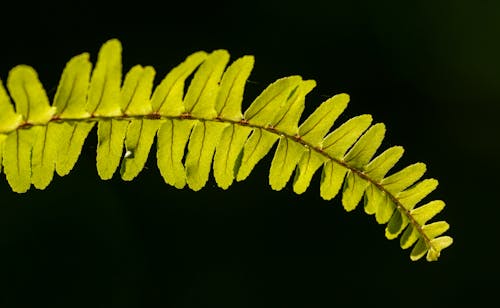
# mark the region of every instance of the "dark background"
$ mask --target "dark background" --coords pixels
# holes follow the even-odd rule
[[[398,168],[417,161],[428,163],[427,176],[440,179],[440,187],[430,197],[445,200],[448,206],[437,218],[449,221],[455,242],[435,263],[409,261],[409,252],[400,249],[397,241],[386,241],[383,228],[359,206],[353,213],[345,213],[338,198],[326,203],[319,196],[319,175],[315,177],[307,193],[296,196],[288,185],[283,192],[272,192],[266,181],[271,157],[261,162],[246,181],[234,184],[227,192],[217,188],[213,178],[202,191],[177,190],[163,183],[152,153],[145,169],[134,182],[123,183],[117,174],[112,181],[99,181],[95,167],[96,132],[88,138],[78,164],[69,176],[55,179],[47,189],[19,195],[11,192],[3,175],[0,184],[0,307],[324,307],[369,304],[393,307],[452,306],[459,304],[483,304],[495,301],[498,284],[498,162],[498,114],[500,102],[500,1],[274,1],[260,1],[151,4],[145,1],[114,3],[67,2],[59,5],[42,2],[1,7],[0,76],[4,81],[11,67],[23,63],[35,66],[49,94],[53,98],[62,67],[72,56],[88,50],[94,62],[99,46],[109,38],[120,38],[124,47],[124,70],[135,64],[152,65],[157,69],[157,81],[194,50],[229,49],[234,59],[248,53],[256,56],[256,65],[247,88],[245,106],[275,78],[296,74],[319,83],[308,99],[307,115],[328,97],[344,91],[351,95],[351,103],[341,120],[368,112],[389,128],[383,147],[400,144],[407,150]]]

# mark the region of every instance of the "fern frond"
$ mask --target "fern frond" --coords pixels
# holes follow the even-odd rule
[[[334,198],[342,188],[342,204],[347,211],[353,211],[363,199],[366,214],[374,215],[378,223],[387,224],[385,233],[388,240],[399,237],[402,249],[413,247],[410,257],[414,261],[426,255],[429,261],[437,260],[442,250],[452,244],[452,237],[442,235],[450,227],[443,221],[427,223],[444,208],[444,202],[437,200],[418,207],[419,202],[435,189],[438,183],[435,179],[420,180],[426,169],[424,163],[416,163],[387,176],[403,154],[403,147],[391,147],[373,159],[385,135],[385,126],[380,123],[372,125],[372,117],[368,115],[355,116],[332,131],[332,126],[348,104],[349,96],[341,93],[327,100],[299,125],[307,94],[315,87],[315,82],[296,76],[282,78],[268,86],[243,113],[241,109],[245,84],[254,64],[253,56],[245,56],[235,61],[226,69],[230,56],[224,49],[210,53],[196,52],[175,68],[153,89],[155,70],[151,67],[134,66],[126,75],[122,85],[121,43],[114,39],[103,44],[93,71],[87,52],[70,59],[64,70],[52,106],[34,70],[30,66],[20,65],[10,71],[7,81],[10,98],[0,80],[0,164],[13,191],[21,193],[28,191],[31,185],[43,190],[51,181],[55,172],[61,176],[68,174],[78,159],[84,140],[97,123],[97,170],[101,179],[111,179],[119,165],[123,180],[133,180],[143,169],[155,138],[157,138],[157,161],[160,172],[167,184],[180,188],[186,185],[194,191],[205,186],[212,168],[217,185],[226,190],[235,180],[242,181],[249,175],[257,163],[277,144],[270,168],[269,183],[273,189],[280,190],[286,186],[293,174],[293,190],[300,195],[308,188],[314,174],[321,168],[320,196],[327,200]],[[185,91],[186,79],[194,73],[192,80]],[[11,102],[11,97],[15,104],[15,112]]]

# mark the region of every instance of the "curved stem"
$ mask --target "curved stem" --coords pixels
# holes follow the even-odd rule
[[[366,175],[363,171],[348,165],[347,163],[326,153],[322,148],[315,146],[302,139],[299,135],[291,135],[278,130],[271,126],[262,126],[251,124],[244,119],[237,121],[221,117],[213,118],[204,118],[196,117],[186,113],[176,116],[164,116],[157,113],[150,113],[152,114],[132,115],[124,114],[120,116],[96,116],[92,115],[85,118],[63,118],[56,116],[46,123],[41,123],[33,124],[26,122],[22,123],[16,128],[10,131],[4,132],[0,132],[2,134],[9,134],[20,129],[27,129],[34,126],[45,126],[52,122],[56,123],[73,122],[98,122],[101,120],[122,120],[126,121],[136,119],[150,119],[163,120],[167,119],[190,120],[195,120],[207,122],[218,122],[255,128],[265,130],[271,133],[279,135],[289,139],[311,149],[319,154],[351,171],[361,178],[368,182],[387,195],[401,213],[402,212],[424,240],[428,248],[432,248],[431,241],[422,229],[422,225],[415,220],[408,209],[406,209],[396,196],[387,190],[378,182]]]

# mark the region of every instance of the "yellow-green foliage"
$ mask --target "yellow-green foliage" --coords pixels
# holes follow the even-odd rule
[[[315,172],[322,168],[320,194],[326,201],[334,198],[342,187],[342,204],[347,211],[354,210],[363,198],[365,212],[374,216],[379,224],[386,224],[386,238],[393,239],[399,236],[402,249],[413,247],[410,258],[416,260],[426,255],[429,261],[437,260],[441,251],[452,243],[452,237],[442,235],[449,227],[445,221],[426,223],[444,208],[443,201],[432,201],[417,208],[418,203],[437,187],[437,180],[431,179],[419,180],[427,169],[423,163],[416,163],[390,175],[386,176],[403,154],[403,147],[391,147],[373,159],[384,137],[386,127],[380,123],[372,125],[371,115],[354,117],[329,133],[334,122],[347,106],[349,96],[341,93],[325,101],[299,126],[299,120],[305,104],[305,96],[315,87],[315,82],[295,76],[280,79],[268,86],[243,113],[241,108],[245,83],[254,65],[253,57],[246,56],[234,61],[228,68],[229,54],[223,49],[211,53],[197,52],[171,71],[153,91],[154,68],[135,65],[126,75],[122,85],[121,43],[112,39],[102,46],[94,70],[86,52],[71,59],[64,70],[52,106],[34,70],[30,66],[20,65],[11,70],[6,83],[10,97],[0,81],[0,164],[13,191],[21,193],[28,191],[31,185],[42,190],[52,181],[54,171],[61,176],[68,174],[78,159],[84,142],[93,127],[97,123],[97,172],[102,179],[110,179],[121,163],[120,176],[125,180],[133,180],[143,168],[154,140],[157,136],[157,163],[165,182],[178,188],[188,187],[196,191],[205,186],[212,168],[216,183],[225,190],[236,180],[244,180],[260,160],[278,143],[270,168],[269,183],[274,190],[283,189],[294,173],[293,189],[298,195],[307,189]],[[194,77],[185,92],[185,80],[194,72]]]

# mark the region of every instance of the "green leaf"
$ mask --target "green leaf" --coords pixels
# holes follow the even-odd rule
[[[185,80],[207,57],[207,53],[203,52],[197,52],[187,57],[185,61],[170,71],[157,87],[154,90],[151,100],[151,104],[154,112],[166,116],[177,116],[181,114],[185,111],[183,101]]]
[[[433,248],[434,249],[439,252],[440,251],[448,247],[452,244],[453,241],[451,237],[447,236],[442,236],[431,240],[431,243],[430,243]]]
[[[342,203],[346,211],[350,211],[354,210],[359,203],[363,196],[366,188],[368,186],[369,182],[362,178],[357,174],[349,170],[346,177],[343,188]]]
[[[130,181],[136,177],[144,167],[145,164],[156,134],[162,123],[157,120],[152,120],[146,119],[144,120],[135,120],[131,121],[128,127],[125,142],[126,151],[122,163],[120,172],[123,180]]]
[[[7,84],[10,94],[15,103],[17,113],[22,115],[23,120],[32,124],[45,123],[50,120],[55,112],[55,108],[50,106],[47,96],[38,78],[36,71],[31,67],[24,65],[20,65],[13,68],[9,73]]]
[[[97,134],[98,134],[97,161],[97,168],[99,176],[104,180],[111,179],[118,166],[119,165],[123,150],[123,143],[129,122],[128,121],[112,120],[103,120],[98,123],[98,129]]]
[[[372,120],[371,115],[362,115],[349,120],[336,129],[323,139],[323,151],[332,157],[338,159],[343,158],[346,152],[356,141],[370,125]],[[320,193],[325,200],[329,200],[336,196],[341,187],[348,171],[345,166],[340,166],[338,163],[329,161],[325,165],[323,171],[321,180]],[[347,191],[357,192],[358,189],[352,190],[355,180],[351,178],[350,187],[352,188]],[[348,209],[349,208],[353,207],[353,204],[346,204]],[[360,201],[358,200],[356,204]]]
[[[299,134],[303,140],[315,146],[320,145],[324,137],[340,114],[344,111],[349,101],[349,96],[346,94],[338,94],[325,101],[302,123],[299,129]]]
[[[411,253],[410,258],[415,261],[423,257],[427,251],[427,255],[426,257],[427,261],[436,261],[439,257],[442,250],[448,247],[453,243],[453,239],[448,236],[443,236],[438,238],[432,239],[430,242],[430,247],[427,246],[423,238],[418,241]]]
[[[9,135],[1,134],[0,135],[0,173],[2,170],[3,152],[4,147],[4,143],[8,136]]]
[[[293,172],[297,164],[305,151],[304,146],[285,137],[280,137],[277,149],[272,161],[269,176],[269,183],[272,189],[279,191],[285,187]]]
[[[369,177],[375,181],[378,182],[383,179],[388,172],[399,160],[402,157],[404,150],[401,146],[395,146],[388,149],[378,156],[371,161],[364,169],[364,173]]]
[[[121,55],[121,43],[115,38],[104,43],[99,52],[96,66],[93,71],[88,92],[87,110],[94,116],[105,116],[109,117],[118,116],[122,114],[120,107],[120,91],[122,70]]]
[[[379,189],[372,183],[370,183],[367,187],[365,191],[364,200],[364,207],[365,213],[371,215],[375,214],[378,210],[379,206],[380,206],[384,203],[385,197],[385,196],[384,192]]]
[[[54,134],[60,136],[58,142],[59,146],[58,150],[58,154],[56,158],[56,171],[59,176],[63,176],[68,174],[74,166],[81,152],[85,140],[88,135],[95,124],[95,122],[82,122],[74,123],[68,122],[70,123],[55,123],[53,126],[54,130],[58,130],[60,131]]]
[[[422,230],[430,240],[441,235],[449,229],[449,224],[444,221],[440,221],[429,224],[422,226]]]
[[[302,157],[297,166],[294,181],[293,189],[295,193],[300,194],[306,191],[309,185],[314,174],[328,159],[321,155],[315,151],[308,149],[306,153]]]
[[[425,255],[428,250],[424,239],[422,238],[420,238],[417,243],[413,248],[411,252],[410,257],[412,261],[415,261],[421,258]]]
[[[229,125],[224,131],[218,144],[217,145],[213,164],[214,176],[219,187],[226,189],[231,185],[234,179],[237,166],[237,161],[241,154],[248,137],[252,130],[251,128],[243,126]]]
[[[215,109],[215,101],[217,98],[219,83],[225,68],[229,60],[229,55],[227,51],[223,50],[218,50],[211,53],[208,57],[198,69],[194,76],[192,81],[187,91],[184,101],[186,111],[193,116],[204,118],[213,118],[217,115]]]
[[[427,261],[436,261],[439,257],[442,250],[448,247],[453,243],[453,239],[451,237],[447,236],[441,236],[443,237],[436,238],[432,240],[431,241],[431,247],[428,252],[426,257]]]
[[[403,249],[407,249],[411,247],[420,237],[420,235],[417,229],[412,225],[408,225],[408,226],[403,233],[400,239],[400,247]]]
[[[186,156],[185,169],[186,167],[186,180],[189,187],[195,191],[200,190],[206,183],[208,179],[212,162],[213,155],[217,144],[224,129],[227,125],[226,123],[208,122],[203,121],[196,123],[193,129],[188,146],[188,152]]]
[[[320,190],[320,194],[322,198],[326,200],[330,200],[334,198],[338,193],[344,181],[345,176],[347,172],[346,168],[338,164],[333,161],[327,161],[323,169],[321,179]]]
[[[4,144],[8,136],[9,135],[1,134],[0,135],[0,173],[2,170],[3,164],[4,148]]]
[[[396,194],[402,191],[412,185],[422,177],[426,170],[425,164],[421,163],[415,163],[388,177],[383,179],[380,183],[383,185],[386,190],[394,194]]]
[[[31,167],[32,169],[31,181],[37,189],[45,189],[51,181],[54,173],[60,138],[60,131],[56,127],[57,124],[49,123],[49,125],[40,127],[38,134],[33,147]]]
[[[235,121],[239,121],[243,119],[241,108],[245,84],[252,70],[254,63],[254,56],[245,56],[232,63],[223,75],[218,94],[215,105],[215,109],[218,117]]]
[[[421,225],[423,225],[437,214],[442,211],[445,205],[444,201],[439,200],[435,200],[426,204],[415,209],[410,212],[415,221]]]
[[[345,155],[344,160],[349,167],[359,169],[369,161],[381,143],[384,135],[385,129],[384,124],[376,124],[369,129],[354,145],[350,151]],[[324,150],[330,153],[334,152],[335,155],[342,155],[356,140],[359,136],[366,128],[371,120],[367,118],[358,118],[356,122],[346,123],[325,138],[324,145]],[[357,205],[363,196],[365,190],[369,183],[349,169],[343,188],[342,203],[347,212],[353,210]],[[346,127],[353,129],[346,132]],[[335,146],[336,150],[329,150]]]
[[[380,224],[386,224],[391,218],[396,208],[396,206],[394,202],[390,199],[386,193],[379,190],[379,192],[383,197],[382,201],[379,205],[375,214],[376,218],[376,221]]]
[[[287,100],[286,104],[279,110],[275,117],[270,124],[277,130],[281,132],[289,135],[294,136],[298,135],[299,131],[298,123],[300,119],[302,113],[305,107],[305,96],[316,86],[316,82],[312,80],[304,80],[306,81],[301,81],[297,88],[293,91]]]
[[[399,209],[395,211],[389,221],[385,231],[386,238],[390,239],[394,239],[405,229],[409,222],[409,221],[405,214],[401,213],[402,209]]]
[[[385,131],[385,127],[381,122],[372,126],[354,145],[344,158],[344,161],[351,167],[356,169],[360,169],[369,162],[381,144],[384,137]]]
[[[437,187],[438,181],[434,179],[427,179],[422,181],[410,188],[398,194],[397,197],[400,203],[408,210],[410,210],[419,202]]]
[[[453,241],[451,237],[445,236],[437,237],[447,231],[449,227],[447,223],[443,221],[439,221],[422,227],[422,232],[424,232],[430,241],[430,247],[426,245],[424,238],[420,238],[416,245],[414,247],[412,251],[410,256],[411,260],[415,261],[423,257],[427,251],[427,261],[436,261],[440,255],[440,251],[451,245]]]
[[[34,141],[36,140],[36,135],[41,129],[41,127],[33,127],[30,129],[19,129],[8,135],[8,136],[4,143],[3,164],[6,177],[13,191],[20,193],[26,192],[31,187],[31,155]]]
[[[338,128],[328,135],[325,138],[323,142],[323,150],[332,157],[339,159],[343,158],[346,152],[356,141],[370,125],[372,120],[371,115],[363,115],[352,118],[343,124]]]
[[[270,124],[272,120],[276,118],[276,111],[285,105],[289,96],[292,92],[299,84],[301,81],[301,77],[297,76],[292,76],[279,79],[270,85],[256,98],[245,112],[244,117],[250,124],[264,127]]]
[[[245,144],[243,150],[240,166],[239,166],[236,178],[237,182],[246,179],[255,166],[270,150],[279,137],[277,135],[261,129],[254,129],[252,134]]]
[[[151,95],[155,73],[155,70],[150,66],[143,67],[139,65],[135,65],[127,74],[120,94],[121,96],[121,108],[126,115],[144,115],[152,113],[152,108],[149,99]]]
[[[184,165],[182,164],[185,148],[195,122],[191,120],[177,120],[167,119],[160,128],[157,133],[158,139],[157,162],[160,172],[166,183],[180,189],[184,187],[186,183],[186,175]]]
[[[21,125],[22,121],[22,115],[16,114],[4,87],[0,79],[0,133],[5,132],[9,132],[14,130]]]
[[[86,109],[86,100],[89,84],[89,80],[92,66],[89,60],[89,53],[84,53],[74,57],[66,64],[61,77],[54,100],[54,107],[56,107],[56,115],[61,118],[87,118],[89,114]]]
[[[376,221],[380,224],[386,224],[389,220],[393,214],[396,207],[394,203],[388,196],[385,192],[377,188],[374,184],[370,183],[366,189],[365,194],[364,209],[366,213],[370,215],[375,214]]]

